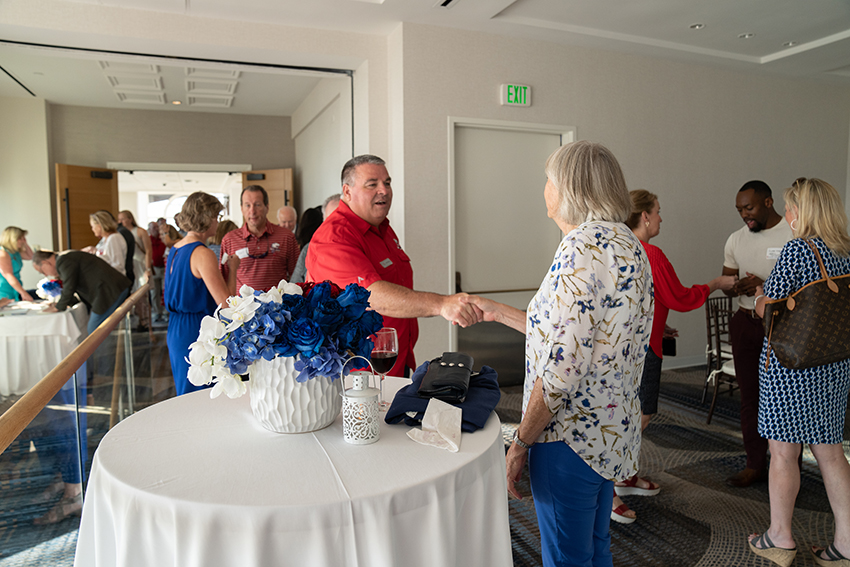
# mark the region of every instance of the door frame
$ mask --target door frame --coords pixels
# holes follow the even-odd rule
[[[554,125],[535,123],[449,116],[448,121],[448,198],[447,209],[449,214],[448,231],[448,270],[447,293],[451,294],[455,293],[455,274],[456,270],[455,247],[456,236],[455,231],[456,214],[455,205],[456,190],[455,185],[455,132],[457,127],[470,127],[474,128],[561,135],[561,145],[578,140],[575,126]],[[451,350],[457,350],[458,342],[457,329],[455,325],[449,325],[449,342]]]

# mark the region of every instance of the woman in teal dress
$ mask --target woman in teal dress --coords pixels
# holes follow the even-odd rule
[[[32,260],[33,252],[26,240],[27,231],[15,226],[6,227],[0,236],[0,298],[6,298],[14,300],[21,300],[32,301],[33,297],[22,287],[20,274],[24,260]]]
[[[164,286],[164,301],[170,314],[167,335],[167,343],[177,395],[201,389],[188,381],[188,362],[189,346],[198,339],[201,320],[208,315],[212,315],[217,305],[224,304],[228,296],[227,286],[219,270],[215,253],[204,245],[208,238],[215,234],[218,224],[218,214],[224,207],[214,196],[201,192],[196,192],[189,196],[184,204],[178,221],[182,229],[187,231],[187,235],[172,246],[167,259]]]

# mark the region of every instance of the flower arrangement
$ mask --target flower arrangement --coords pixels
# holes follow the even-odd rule
[[[190,346],[188,380],[197,386],[215,383],[210,395],[213,399],[223,392],[232,399],[241,396],[248,390],[239,375],[246,374],[253,363],[260,359],[271,360],[276,357],[295,357],[296,381],[304,382],[317,376],[328,376],[333,380],[338,377],[347,358],[353,355],[369,357],[374,343],[369,337],[383,326],[383,317],[376,312],[368,309],[370,292],[357,284],[350,284],[343,290],[331,282],[295,284],[283,280],[268,292],[261,292],[243,284],[239,295],[228,298],[226,308],[220,308],[202,320],[198,340]]]
[[[52,302],[57,302],[62,292],[62,282],[56,278],[52,277],[44,277],[37,284],[36,293],[40,298],[48,300]]]

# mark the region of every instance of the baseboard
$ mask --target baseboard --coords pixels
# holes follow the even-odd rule
[[[694,367],[699,366],[704,366],[706,363],[705,356],[695,355],[697,356],[683,356],[681,357],[667,356],[663,358],[663,370],[669,370]]]

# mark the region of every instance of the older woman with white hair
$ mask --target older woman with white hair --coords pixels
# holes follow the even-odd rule
[[[607,147],[582,141],[563,146],[550,156],[546,164],[547,182],[543,193],[548,215],[565,234],[541,285],[525,312],[493,301],[476,297],[471,300],[482,310],[485,320],[500,322],[526,334],[526,376],[524,386],[523,417],[506,457],[508,492],[521,499],[515,485],[527,461],[540,530],[544,565],[575,565],[612,566],[609,529],[614,482],[628,479],[637,472],[641,437],[641,411],[638,392],[644,357],[649,343],[653,309],[651,274],[645,251],[633,233],[624,223],[631,211],[631,201],[620,166]]]

